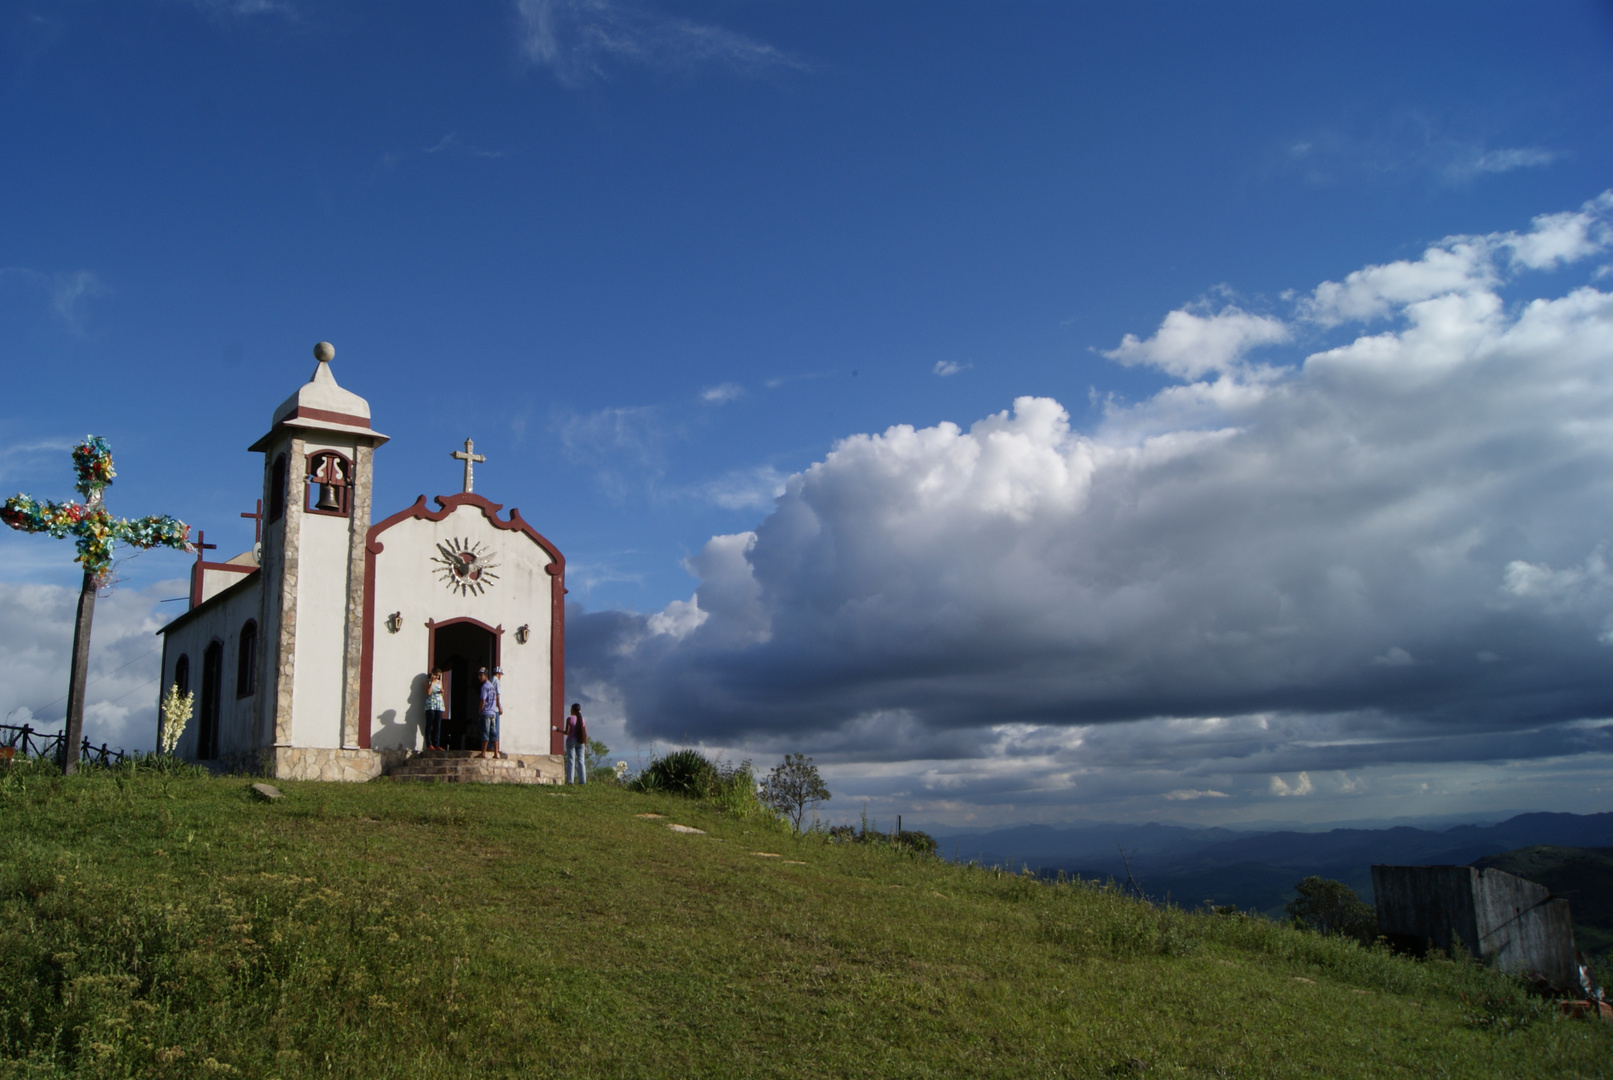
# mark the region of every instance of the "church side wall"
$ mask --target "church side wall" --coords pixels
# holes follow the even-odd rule
[[[165,634],[165,655],[158,703],[173,682],[180,656],[188,657],[190,691],[196,695],[192,718],[187,724],[174,753],[195,762],[202,710],[203,668],[205,650],[214,640],[222,643],[221,681],[219,691],[219,746],[216,761],[225,764],[253,764],[260,742],[256,721],[256,697],[264,692],[261,666],[255,693],[238,697],[238,660],[241,630],[248,621],[258,619],[261,584],[257,575],[237,592],[220,599],[178,629]]]
[[[478,507],[463,504],[439,522],[423,519],[402,520],[377,537],[383,549],[376,554],[371,707],[371,745],[378,749],[420,746],[423,716],[422,678],[427,670],[431,619],[440,624],[456,618],[471,618],[490,627],[502,627],[500,654],[505,673],[501,683],[504,710],[500,734],[501,750],[511,753],[546,754],[550,753],[550,651],[552,579],[544,568],[552,562],[550,555],[522,531],[494,527]],[[485,592],[462,593],[448,587],[439,544],[450,548],[453,542],[479,544],[497,566]],[[382,624],[394,611],[400,614],[401,628],[394,634]],[[527,641],[519,643],[516,630],[527,627]]]

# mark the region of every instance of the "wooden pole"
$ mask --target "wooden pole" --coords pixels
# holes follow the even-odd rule
[[[82,737],[84,704],[93,614],[98,582],[92,571],[85,570],[78,606],[70,671],[70,685],[67,701],[64,736],[61,756],[59,760],[64,776],[76,772],[80,757],[80,742]]]

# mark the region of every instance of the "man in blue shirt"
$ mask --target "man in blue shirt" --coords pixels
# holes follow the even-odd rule
[[[478,668],[478,677],[480,689],[481,757],[496,757],[498,753],[498,719],[502,712],[498,684],[489,678],[487,668]]]

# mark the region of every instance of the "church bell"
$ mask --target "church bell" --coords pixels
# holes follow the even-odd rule
[[[319,486],[319,495],[315,508],[322,511],[340,512],[342,508],[339,496],[336,489],[336,485],[322,482]]]

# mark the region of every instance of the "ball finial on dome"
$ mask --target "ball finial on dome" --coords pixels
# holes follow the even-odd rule
[[[321,342],[316,344],[313,350],[313,353],[316,359],[321,362],[328,362],[332,360],[335,354],[334,347],[328,342]]]

